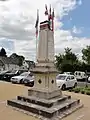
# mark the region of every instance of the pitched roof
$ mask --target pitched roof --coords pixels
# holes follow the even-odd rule
[[[1,57],[0,55],[0,60],[5,64],[14,64],[18,65],[18,59],[13,58],[15,59],[8,57]]]

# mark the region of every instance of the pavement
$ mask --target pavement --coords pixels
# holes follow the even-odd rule
[[[62,120],[90,120],[90,96],[81,94],[79,93],[75,93],[71,92],[63,91],[63,94],[71,95],[72,98],[76,98],[81,100],[81,102],[84,106],[84,107],[78,110],[65,118]]]
[[[29,115],[23,114],[24,113],[11,109],[13,108],[6,105],[6,100],[15,98],[17,95],[26,94],[29,87],[27,87],[23,85],[19,85],[5,82],[0,82],[0,120],[17,120],[15,119],[20,120],[40,120],[32,116],[27,116]],[[72,98],[79,98],[84,105],[84,107],[75,112],[61,120],[90,120],[90,96],[76,93],[72,93],[67,91],[63,91],[63,94],[67,94],[72,96]]]

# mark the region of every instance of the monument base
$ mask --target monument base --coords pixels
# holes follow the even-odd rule
[[[56,97],[48,100],[46,99],[36,98],[38,97],[32,96],[17,96],[17,99],[9,100],[8,99],[7,104],[11,106],[17,110],[21,111],[29,115],[31,115],[41,119],[41,120],[45,120],[43,119],[47,118],[47,120],[51,119],[54,120],[60,120],[60,118],[62,118],[70,114],[76,110],[82,107],[83,105],[81,104],[79,98],[78,100],[72,99],[71,100],[71,96],[69,96],[65,95],[61,97],[59,96]]]
[[[52,91],[48,91],[48,89],[44,89],[32,88],[33,89],[29,89],[28,92],[28,96],[34,96],[38,98],[47,99],[51,99],[57,97],[57,96],[62,97],[62,93],[60,89],[57,88],[55,91],[55,89]]]

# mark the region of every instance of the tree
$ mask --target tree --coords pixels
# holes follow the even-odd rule
[[[89,64],[90,66],[90,46],[85,46],[87,47],[82,49],[82,55],[83,53],[82,58],[86,63],[87,64]]]
[[[19,56],[15,53],[14,52],[11,56],[10,54],[10,58],[14,58],[13,59],[18,57]]]
[[[21,66],[23,65],[23,62],[25,58],[22,56],[18,55],[15,53],[14,53],[9,57],[11,58],[18,61],[18,65]]]
[[[22,56],[20,56],[18,57],[19,61],[18,65],[21,66],[23,65],[23,62],[25,58]]]
[[[59,53],[59,55],[56,55],[55,58],[56,58],[55,63],[56,67],[60,72],[61,68],[61,64],[63,63],[63,55]]]
[[[66,71],[70,71],[68,72],[74,71],[74,69],[73,65],[77,63],[78,63],[78,59],[76,55],[74,53],[73,54],[71,50],[73,49],[67,47],[66,49],[65,47],[65,50],[64,54],[62,54],[58,53],[60,54],[55,56],[56,60],[55,63],[58,70],[63,72]]]
[[[64,62],[74,65],[72,64],[76,63],[78,61],[77,57],[74,52],[73,54],[71,50],[73,49],[67,47],[66,49],[65,47],[65,49]]]
[[[7,57],[6,52],[4,48],[2,48],[0,52],[0,56],[2,56]]]

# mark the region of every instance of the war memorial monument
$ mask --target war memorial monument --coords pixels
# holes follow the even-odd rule
[[[54,19],[52,14],[47,13],[49,17],[47,18],[49,19],[40,23],[39,39],[37,57],[37,62],[35,68],[34,68],[30,71],[33,72],[35,77],[34,84],[34,85],[32,88],[28,89],[28,94],[26,95],[17,96],[17,98],[12,100],[7,100],[7,104],[10,106],[11,106],[17,110],[22,111],[27,114],[35,116],[42,120],[50,120],[48,119],[55,120],[59,120],[75,111],[83,106],[80,102],[80,100],[74,99],[67,95],[63,95],[61,90],[57,87],[56,82],[56,76],[58,72],[57,71],[54,65],[54,26]]]

